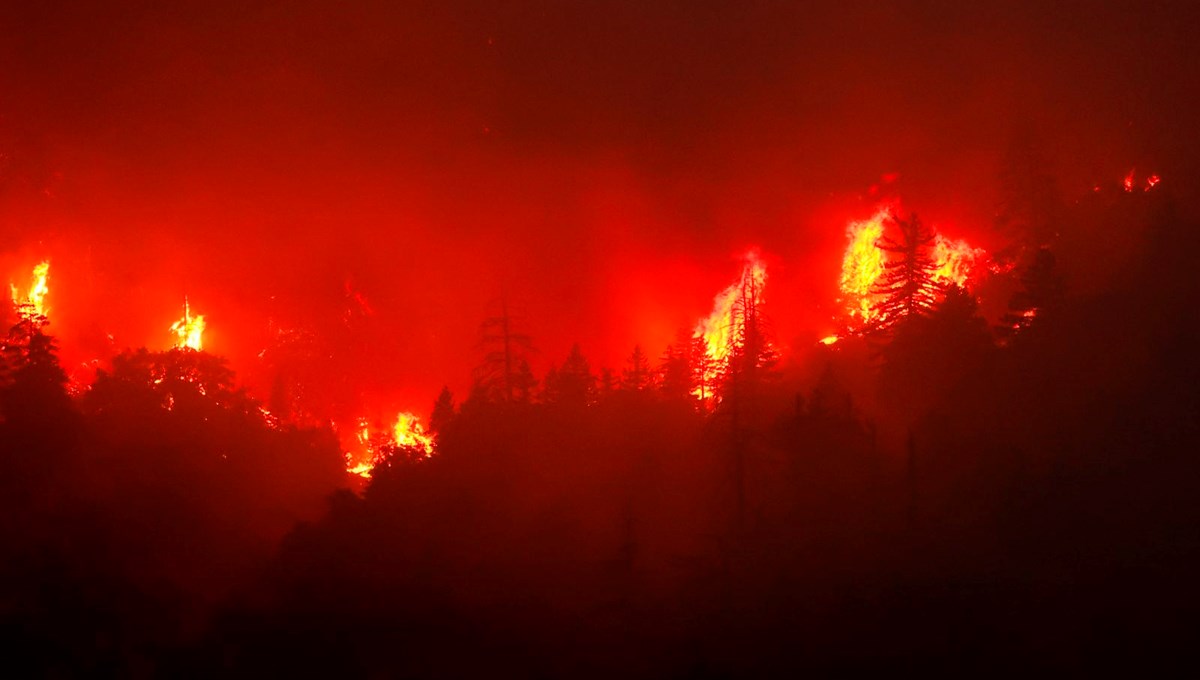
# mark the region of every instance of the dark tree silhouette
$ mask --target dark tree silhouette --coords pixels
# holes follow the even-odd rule
[[[702,408],[709,402],[716,392],[720,376],[720,368],[714,358],[710,355],[708,345],[703,337],[696,335],[691,338],[688,356],[692,373],[692,380],[699,397],[699,403]]]
[[[1038,317],[1045,318],[1047,314],[1052,314],[1061,301],[1065,290],[1065,284],[1057,269],[1055,256],[1049,249],[1041,248],[1036,251],[1033,260],[1020,276],[1021,289],[1013,294],[1009,302],[1008,309],[996,330],[1003,339],[1025,330],[1038,321]]]
[[[640,345],[635,345],[622,375],[621,388],[627,391],[640,392],[650,389],[653,383],[653,374],[648,360]]]
[[[588,360],[583,356],[580,346],[576,343],[572,347],[568,356],[561,367],[552,375],[548,372],[546,382],[547,402],[575,406],[583,406],[593,403],[596,397],[597,385],[596,377],[591,371]]]
[[[538,382],[532,371],[528,362],[524,357],[518,361],[516,373],[513,377],[513,384],[514,397],[517,402],[527,404],[532,401]]]
[[[598,378],[597,385],[598,397],[602,400],[609,398],[617,391],[620,386],[620,382],[613,370],[607,367],[602,367]]]
[[[57,357],[57,347],[53,337],[43,333],[41,325],[24,320],[13,328],[5,345],[5,364],[9,372],[8,382],[3,391],[2,407],[5,420],[10,423],[25,423],[40,425],[61,420],[66,414],[75,413],[67,388],[68,378]]]
[[[878,244],[879,248],[893,255],[885,264],[883,276],[872,289],[872,293],[884,296],[878,305],[879,317],[876,329],[890,328],[904,318],[929,314],[935,307],[942,293],[942,288],[935,280],[936,265],[932,256],[932,251],[935,235],[914,213],[908,220],[893,219],[900,238],[884,236]]]
[[[755,413],[754,419],[761,414],[756,412],[766,384],[779,376],[775,370],[779,357],[768,336],[768,322],[761,309],[762,290],[755,278],[747,275],[742,282],[738,298],[734,303],[732,317],[733,332],[729,333],[729,345],[723,365],[719,367],[719,389],[715,392],[722,410],[734,416],[735,428],[740,424],[746,424],[751,413]]]
[[[441,432],[454,418],[456,414],[453,396],[448,387],[444,386],[440,392],[434,404],[429,421],[429,432],[435,434]]]
[[[492,400],[513,401],[523,390],[527,392],[530,388],[527,381],[519,374],[522,362],[534,349],[530,337],[516,330],[516,323],[509,307],[507,297],[501,297],[499,313],[484,320],[481,325],[481,346],[485,353],[483,362],[475,371],[475,381],[484,387]]]
[[[694,394],[698,388],[697,376],[693,369],[694,360],[693,353],[694,345],[691,333],[686,331],[679,334],[676,342],[668,345],[662,358],[659,371],[659,388],[666,399],[676,401],[687,401],[696,399]]]
[[[978,367],[983,357],[993,348],[992,337],[985,320],[979,315],[977,299],[964,288],[950,285],[941,301],[928,316],[907,316],[894,326],[891,341],[882,350],[883,363],[879,378],[883,396],[897,412],[912,415],[927,407],[954,386],[956,382]]]
[[[31,324],[27,318],[12,329],[4,348],[3,363],[8,373],[0,389],[0,473],[0,493],[18,498],[30,498],[42,492],[55,476],[62,474],[64,462],[73,454],[80,431],[80,417],[67,390],[68,377],[59,364],[54,338],[42,332],[42,324]]]

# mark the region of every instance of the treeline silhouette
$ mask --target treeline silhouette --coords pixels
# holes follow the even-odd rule
[[[85,393],[73,398],[41,322],[18,322],[5,346],[3,453],[4,634],[19,662],[44,674],[301,675],[396,677],[725,677],[807,672],[834,675],[899,670],[996,674],[1029,670],[1136,672],[1187,662],[1200,596],[1193,570],[1200,553],[1200,471],[1197,423],[1196,223],[1177,214],[1167,198],[1134,196],[1098,222],[1085,206],[1075,215],[1098,234],[1142,221],[1145,247],[1098,292],[1070,293],[1067,263],[1085,250],[1032,245],[1017,255],[1012,302],[991,329],[967,291],[930,288],[918,220],[903,221],[915,262],[893,268],[881,286],[892,314],[877,330],[782,359],[752,290],[735,309],[729,358],[718,367],[687,332],[656,362],[637,347],[620,371],[595,371],[579,346],[538,380],[528,368],[532,341],[521,333],[506,302],[485,323],[475,387],[460,403],[445,389],[432,406],[437,455],[392,447],[361,494],[348,490],[333,433],[278,423],[238,388],[221,359],[192,351],[126,352]]]

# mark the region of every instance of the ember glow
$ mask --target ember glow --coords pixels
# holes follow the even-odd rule
[[[756,298],[752,301],[755,305],[761,302],[761,295],[766,282],[766,268],[756,252],[750,252],[745,257],[745,261],[741,275],[738,280],[715,296],[712,313],[698,323],[694,330],[694,336],[703,339],[710,368],[704,377],[704,382],[708,384],[715,380],[720,369],[733,349],[737,331],[738,316],[737,311],[739,302],[743,295],[750,294]],[[697,396],[702,396],[703,386],[697,390]]]
[[[203,348],[202,338],[206,325],[204,315],[191,315],[190,306],[185,297],[184,308],[184,316],[171,325],[170,330],[176,338],[175,347],[179,349],[191,349],[200,352]]]
[[[45,299],[49,292],[48,282],[49,274],[49,261],[44,261],[34,267],[30,284],[27,292],[23,293],[14,285],[10,284],[10,288],[13,302],[21,318],[28,320],[46,317],[47,309]]]

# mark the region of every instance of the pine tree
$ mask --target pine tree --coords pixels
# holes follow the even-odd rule
[[[958,286],[949,286],[941,303],[927,316],[909,317],[895,327],[891,340],[881,351],[883,362],[879,375],[881,396],[911,416],[941,396],[959,380],[976,368],[993,346],[992,339],[985,320],[978,314],[978,302],[967,290]]]
[[[527,404],[531,402],[538,383],[536,378],[533,373],[527,360],[523,358],[518,361],[517,368],[512,385],[513,387],[514,398],[516,402]]]
[[[580,346],[576,343],[572,348],[566,360],[558,371],[557,382],[558,399],[561,403],[580,406],[593,403],[596,395],[596,377],[591,371],[589,363],[582,353]]]
[[[619,382],[611,369],[604,366],[601,370],[598,383],[599,397],[602,399],[608,398],[615,393],[619,386]]]
[[[6,363],[11,371],[9,383],[5,387],[0,400],[6,420],[11,423],[39,423],[56,420],[74,412],[70,396],[67,391],[68,377],[59,363],[57,356],[57,347],[52,337],[43,333],[40,324],[31,324],[27,318],[12,328],[6,346]]]
[[[931,252],[936,234],[919,221],[914,213],[908,220],[894,219],[900,235],[899,240],[884,236],[878,245],[879,249],[895,254],[884,266],[884,272],[880,281],[872,288],[872,293],[884,296],[878,306],[879,320],[876,325],[876,329],[886,329],[899,323],[902,319],[928,315],[936,306],[943,290],[933,277],[937,267]]]
[[[520,379],[518,371],[527,354],[534,351],[531,339],[526,335],[515,331],[515,321],[509,310],[507,298],[502,297],[500,303],[500,314],[486,318],[481,325],[481,346],[485,351],[484,361],[475,371],[475,381],[484,388],[492,399],[508,401],[513,401],[518,391]]]
[[[760,394],[764,379],[773,376],[772,370],[779,359],[767,336],[766,321],[761,312],[762,289],[753,277],[745,277],[738,298],[734,305],[732,322],[734,326],[724,364],[720,369],[721,401],[726,411],[733,413],[735,421],[740,420],[746,411],[753,408]]]
[[[691,399],[693,394],[697,387],[690,354],[692,346],[691,335],[685,332],[676,343],[668,345],[661,362],[659,386],[663,396],[670,400],[677,400],[681,401]]]
[[[455,407],[452,394],[446,385],[444,386],[438,396],[434,404],[429,421],[429,432],[435,434],[441,432],[445,426],[455,418]]]
[[[649,363],[640,345],[635,345],[633,351],[628,360],[628,366],[623,372],[621,389],[633,392],[641,392],[647,390],[651,387],[653,377]]]
[[[561,395],[560,385],[561,381],[557,366],[551,365],[548,369],[542,382],[542,389],[540,397],[541,403],[548,404],[558,403]]]

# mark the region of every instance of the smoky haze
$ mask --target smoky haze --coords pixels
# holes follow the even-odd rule
[[[655,358],[678,331],[707,313],[714,294],[735,278],[742,253],[758,247],[770,263],[772,315],[780,343],[809,343],[831,331],[845,222],[869,215],[876,203],[868,188],[894,172],[896,196],[948,233],[990,244],[1000,160],[1015,135],[1036,137],[1067,201],[1136,167],[1171,178],[1193,176],[1196,53],[1185,4],[1085,3],[991,7],[937,1],[889,8],[854,2],[819,8],[775,2],[436,3],[196,3],[157,8],[131,3],[10,3],[0,14],[0,185],[5,275],[17,279],[42,257],[53,261],[54,332],[76,362],[127,346],[165,347],[185,294],[210,323],[206,343],[252,383],[264,371],[255,361],[281,329],[300,329],[323,353],[336,352],[348,399],[423,409],[444,382],[463,392],[477,357],[478,325],[503,292],[514,302],[538,348],[538,373],[579,340],[595,364],[617,367],[639,341]]]

